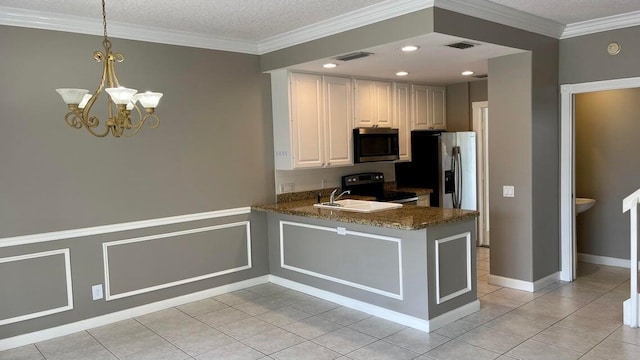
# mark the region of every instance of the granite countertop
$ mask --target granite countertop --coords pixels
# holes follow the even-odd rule
[[[414,230],[423,229],[435,225],[449,223],[477,217],[479,213],[475,211],[456,209],[448,209],[407,205],[400,208],[367,213],[362,213],[340,210],[324,209],[313,206],[315,199],[304,199],[294,201],[271,204],[252,206],[252,210],[271,212],[290,215],[302,216],[321,219],[374,226],[407,230]]]

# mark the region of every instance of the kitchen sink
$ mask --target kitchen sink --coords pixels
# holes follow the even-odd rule
[[[361,200],[346,199],[336,201],[332,204],[328,202],[314,204],[315,207],[334,210],[358,212],[367,213],[398,208],[403,206],[402,204],[386,202],[371,201]]]

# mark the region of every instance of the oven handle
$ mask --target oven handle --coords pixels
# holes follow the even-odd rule
[[[414,197],[402,199],[390,201],[388,202],[392,203],[398,203],[402,204],[403,203],[416,202],[418,199],[417,195],[416,197]]]

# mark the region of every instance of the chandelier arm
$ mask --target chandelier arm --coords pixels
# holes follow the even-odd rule
[[[131,133],[125,134],[125,137],[131,137],[138,133],[144,126],[145,125],[149,128],[157,128],[159,125],[159,118],[154,114],[147,114],[136,124],[132,127],[133,129]]]
[[[69,111],[65,116],[65,123],[69,126],[73,128],[80,129],[83,125],[83,120],[81,116],[75,111]]]
[[[97,137],[105,137],[109,132],[110,128],[109,126],[105,126],[104,132],[100,133],[99,133],[93,130],[99,125],[99,121],[97,117],[93,116],[90,119],[91,123],[90,123],[86,121],[83,122],[87,131],[91,133],[93,135]]]

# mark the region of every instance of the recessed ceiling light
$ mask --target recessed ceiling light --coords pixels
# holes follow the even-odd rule
[[[395,74],[398,76],[407,76],[409,73],[405,71],[400,71]]]
[[[468,71],[464,71],[460,74],[464,76],[469,76],[474,74],[474,72],[472,71],[466,70]]]
[[[337,64],[333,63],[327,63],[323,65],[323,67],[328,69],[337,67]]]
[[[401,48],[401,51],[406,52],[410,52],[415,51],[419,49],[419,46],[412,45],[408,45]]]

